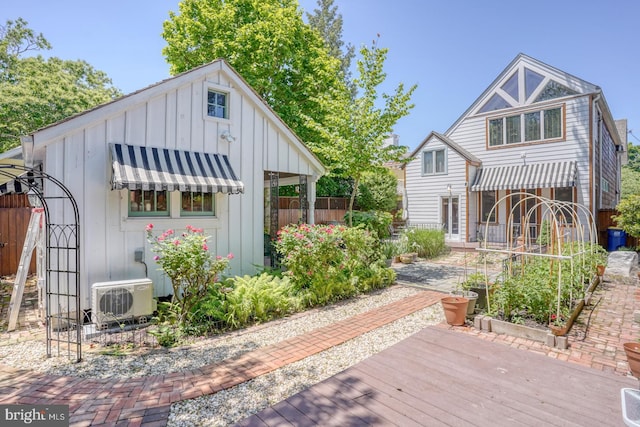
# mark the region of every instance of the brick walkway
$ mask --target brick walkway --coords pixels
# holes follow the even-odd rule
[[[345,342],[438,302],[443,294],[431,291],[424,291],[419,294],[290,339],[246,353],[241,357],[186,372],[136,379],[118,380],[105,380],[55,376],[23,371],[0,365],[0,404],[65,404],[70,406],[71,425],[80,426],[84,425],[165,426],[172,403],[213,393],[234,386]]]
[[[104,380],[54,376],[19,370],[0,365],[0,404],[66,404],[70,405],[71,425],[80,425],[165,426],[172,403],[213,393],[236,385],[337,345],[438,302],[443,293],[424,291],[419,294],[279,343],[246,353],[241,357],[186,372],[128,380]],[[621,343],[640,338],[640,327],[633,320],[633,311],[639,308],[640,296],[636,277],[629,279],[606,280],[596,290],[591,305],[586,307],[569,337],[569,349],[563,350],[550,348],[538,342],[477,330],[469,326],[461,327],[440,326],[463,333],[475,335],[479,338],[496,342],[620,375],[628,375],[628,367]]]

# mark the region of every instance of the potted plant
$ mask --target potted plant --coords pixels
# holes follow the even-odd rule
[[[387,266],[390,266],[392,262],[399,262],[399,257],[398,246],[395,241],[388,240],[382,242],[381,246],[382,252],[386,260]]]
[[[469,299],[458,296],[448,296],[442,298],[441,301],[447,323],[454,326],[460,326],[465,324],[468,303]]]
[[[463,297],[468,299],[467,316],[472,316],[475,312],[476,303],[478,299],[478,293],[469,289],[464,289],[459,283],[455,290],[451,292],[451,295]]]
[[[477,298],[474,305],[474,308],[483,309],[487,309],[487,293],[491,290],[488,281],[487,277],[484,273],[476,272],[469,275],[461,284],[462,290],[467,291],[473,292],[476,294]]]
[[[632,375],[640,380],[640,343],[636,342],[628,342],[623,344],[623,345],[631,373]]]

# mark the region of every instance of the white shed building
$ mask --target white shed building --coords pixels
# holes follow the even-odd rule
[[[77,203],[79,214],[79,257],[81,309],[91,308],[91,287],[93,283],[141,278],[147,276],[152,279],[156,297],[171,294],[171,285],[154,262],[146,237],[145,226],[153,222],[155,230],[184,230],[187,224],[202,229],[210,237],[209,250],[221,255],[234,254],[228,274],[250,274],[256,272],[256,265],[263,265],[265,240],[277,230],[270,230],[270,185],[300,184],[309,206],[314,206],[315,182],[325,171],[320,161],[224,59],[204,65],[37,131],[23,139],[23,152],[27,166],[42,165],[43,171],[67,186]],[[70,214],[62,209],[54,209],[49,213],[52,219]],[[307,210],[302,217],[313,223],[313,210]],[[44,193],[58,190],[44,182]],[[142,251],[142,263],[134,257]]]

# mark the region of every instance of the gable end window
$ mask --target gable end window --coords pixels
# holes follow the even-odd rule
[[[533,111],[501,117],[491,118],[487,120],[487,135],[489,147],[495,147],[508,145],[561,139],[563,135],[563,107],[555,107],[542,110]]]
[[[447,170],[446,165],[446,149],[437,149],[439,150],[424,151],[422,154],[422,169],[423,175],[446,174]]]
[[[228,106],[229,94],[220,91],[209,89],[207,97],[207,114],[209,117],[213,117],[225,119],[228,119]]]

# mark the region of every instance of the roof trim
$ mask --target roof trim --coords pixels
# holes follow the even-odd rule
[[[483,163],[481,160],[448,137],[444,135],[434,131],[432,131],[418,146],[409,156],[409,158],[414,158],[423,148],[427,144],[429,140],[435,137],[459,154],[462,157],[473,166],[479,166]]]

